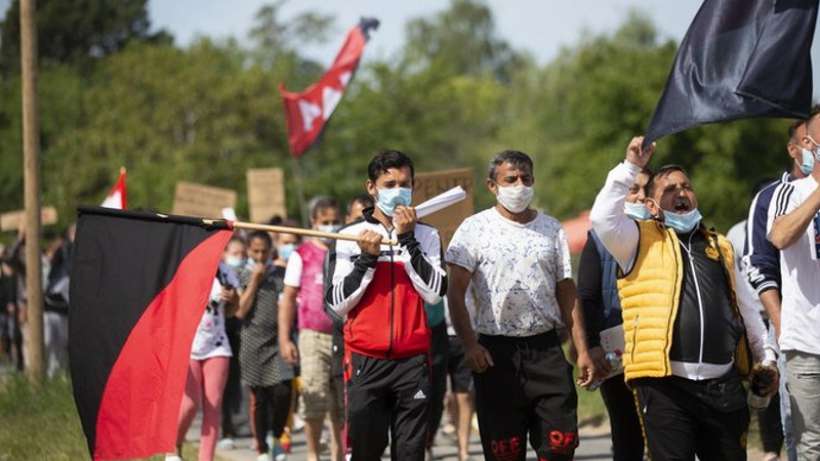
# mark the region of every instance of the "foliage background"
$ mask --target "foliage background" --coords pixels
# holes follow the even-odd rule
[[[482,183],[488,159],[499,150],[510,148],[526,151],[536,159],[536,204],[549,213],[565,219],[589,208],[609,169],[621,160],[630,137],[645,130],[672,63],[677,43],[661,40],[652,22],[637,10],[611,35],[583,35],[551,62],[539,67],[528,53],[515,49],[496,31],[491,9],[478,0],[452,0],[448,9],[435,15],[415,19],[405,24],[405,44],[398,54],[385,61],[367,55],[342,104],[337,109],[320,144],[303,157],[306,195],[331,194],[344,200],[361,191],[368,159],[380,148],[397,148],[412,155],[420,171],[470,166]],[[334,18],[310,13],[282,18],[280,1],[260,9],[246,46],[233,39],[217,41],[205,37],[184,48],[176,45],[167,31],[151,32],[145,0],[40,0],[39,5],[40,90],[43,203],[56,205],[60,214],[59,230],[71,221],[77,204],[98,204],[114,181],[120,164],[129,170],[129,206],[135,208],[170,210],[176,181],[187,180],[236,189],[239,194],[238,215],[248,216],[245,168],[279,166],[286,170],[289,192],[294,190],[282,108],[276,86],[284,81],[289,89],[302,89],[319,76],[324,66],[299,54],[299,44],[325,40],[336,27]],[[777,176],[785,166],[786,120],[753,120],[699,128],[660,140],[654,166],[674,162],[689,168],[707,221],[723,230],[745,216],[752,186],[762,178]],[[20,85],[17,24],[18,2],[14,0],[0,31],[0,211],[22,208]],[[295,192],[287,195],[288,213],[297,217],[299,206]],[[494,202],[485,190],[476,195],[479,209]]]

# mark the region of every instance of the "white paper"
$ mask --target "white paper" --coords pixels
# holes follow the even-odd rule
[[[620,324],[613,327],[603,330],[599,334],[601,346],[605,352],[613,352],[622,358],[625,347],[625,342],[623,324]],[[621,360],[621,366],[612,370],[611,371],[606,378],[618,375],[623,372],[623,360]]]
[[[461,186],[457,186],[436,196],[431,198],[415,207],[417,217],[420,219],[457,203],[465,199],[467,194]]]
[[[230,221],[237,221],[237,217],[234,209],[232,208],[223,208],[222,211],[222,217],[227,220]]]

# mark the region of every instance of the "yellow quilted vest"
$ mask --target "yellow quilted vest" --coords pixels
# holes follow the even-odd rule
[[[620,277],[617,283],[621,301],[625,341],[624,364],[626,381],[637,378],[664,377],[671,375],[669,353],[672,343],[673,328],[681,295],[683,267],[680,245],[675,231],[666,227],[655,221],[639,221],[640,237],[637,258],[630,272]],[[709,231],[707,237],[720,258],[731,282],[732,305],[739,317],[740,313],[736,300],[734,288],[733,251],[731,244],[722,235]],[[741,376],[747,376],[751,365],[750,349],[744,333],[739,342],[735,355],[735,364]]]

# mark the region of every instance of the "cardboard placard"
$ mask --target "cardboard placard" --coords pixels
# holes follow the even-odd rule
[[[466,199],[450,207],[444,209],[424,218],[424,222],[437,228],[442,239],[443,248],[446,248],[459,225],[468,217],[474,213],[474,192],[475,183],[472,169],[464,168],[424,173],[416,173],[415,178],[413,196],[413,206],[421,203],[456,186],[461,186],[465,191],[467,195]]]
[[[256,223],[267,223],[270,218],[277,215],[283,218],[287,217],[285,197],[284,174],[282,168],[266,168],[264,169],[247,169],[247,176],[248,198],[250,213],[250,221]]]
[[[175,193],[173,209],[172,214],[219,219],[222,218],[222,210],[225,208],[235,208],[236,204],[237,195],[235,191],[228,189],[181,181],[177,183]]]
[[[25,210],[19,210],[17,211],[7,212],[0,215],[0,230],[5,231],[18,231],[20,224],[25,218]],[[52,206],[48,206],[41,208],[41,225],[52,225],[57,223],[58,217],[56,209]]]

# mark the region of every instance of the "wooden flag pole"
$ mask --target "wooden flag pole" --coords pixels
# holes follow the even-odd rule
[[[309,223],[307,205],[305,194],[304,192],[303,177],[300,161],[301,155],[299,157],[291,156],[292,162],[292,170],[297,191],[299,202],[300,214],[302,225],[308,225]]]
[[[231,222],[232,227],[237,229],[258,230],[277,233],[282,233],[310,237],[324,238],[338,240],[353,241],[357,242],[361,240],[360,236],[325,232],[311,229],[307,229],[284,226],[280,226],[250,223],[249,222]],[[381,244],[388,245],[396,245],[399,243],[395,240],[383,240]],[[203,219],[203,223],[207,225],[212,225],[220,220]]]
[[[23,134],[25,225],[26,292],[27,296],[27,330],[24,336],[27,345],[26,370],[29,379],[35,383],[41,383],[44,374],[43,357],[43,307],[40,242],[41,226],[40,196],[39,129],[37,94],[37,37],[35,20],[36,0],[21,0],[20,6],[21,62]]]

